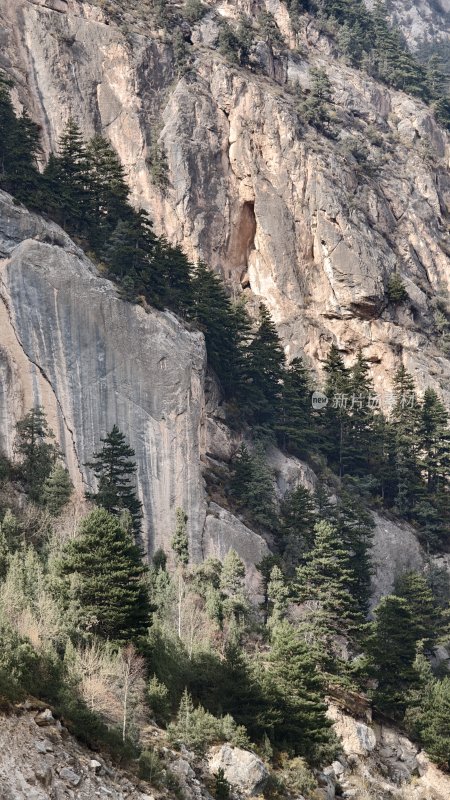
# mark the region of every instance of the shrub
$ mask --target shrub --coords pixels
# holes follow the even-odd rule
[[[184,17],[192,24],[196,23],[204,16],[208,9],[204,5],[200,0],[187,0],[183,12]]]
[[[153,786],[158,787],[162,785],[164,777],[164,765],[160,757],[156,751],[152,750],[144,750],[140,755],[138,762],[139,777],[147,781]]]
[[[147,693],[147,701],[149,706],[155,717],[156,721],[160,724],[166,724],[170,716],[170,707],[169,692],[167,686],[154,675],[149,682]]]
[[[405,302],[409,297],[404,284],[398,273],[394,272],[389,276],[386,291],[386,295],[390,303],[395,304],[399,304]]]

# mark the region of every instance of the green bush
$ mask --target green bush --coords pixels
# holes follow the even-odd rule
[[[397,272],[394,272],[389,276],[386,291],[386,295],[390,303],[395,304],[399,304],[405,302],[409,297],[404,284]]]
[[[200,0],[187,0],[187,1],[183,10],[183,14],[187,21],[193,24],[199,21],[204,16],[208,9]]]
[[[147,701],[149,706],[155,717],[156,721],[160,724],[166,724],[170,717],[171,706],[169,696],[169,692],[167,686],[154,675],[149,682],[147,693]]]
[[[149,782],[152,786],[159,787],[163,784],[164,776],[165,775],[163,762],[157,752],[153,750],[145,750],[139,755],[138,765],[139,777]]]

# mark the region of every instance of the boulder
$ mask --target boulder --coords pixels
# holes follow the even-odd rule
[[[377,744],[377,740],[376,735],[373,729],[364,723],[342,713],[336,706],[330,705],[327,713],[329,717],[333,722],[335,731],[339,738],[341,739],[344,752],[348,757],[357,756],[367,757],[374,750]]]
[[[211,748],[208,758],[210,772],[214,774],[221,768],[227,781],[233,788],[248,796],[254,796],[260,794],[264,788],[269,777],[269,773],[263,761],[253,753],[224,743],[221,747]]]

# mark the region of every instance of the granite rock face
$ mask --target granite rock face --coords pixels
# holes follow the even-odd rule
[[[10,255],[1,262],[0,347],[0,367],[3,378],[0,396],[0,427],[2,439],[11,455],[13,424],[31,405],[43,405],[63,451],[78,491],[92,484],[92,476],[84,465],[99,444],[101,438],[117,422],[136,452],[138,489],[145,513],[144,528],[149,551],[168,543],[177,505],[185,509],[190,521],[191,550],[194,560],[199,560],[204,516],[204,492],[199,466],[205,351],[202,334],[187,331],[171,314],[149,311],[122,301],[113,285],[95,274],[91,264],[55,225],[44,226],[40,219],[12,206],[3,193],[0,199],[0,237],[4,252],[10,249]]]
[[[216,774],[219,769],[223,770],[225,778],[230,783],[232,788],[247,796],[257,796],[261,794],[269,778],[269,773],[263,761],[253,753],[243,749],[225,744],[220,747],[214,748],[209,753],[209,765],[211,773]]]
[[[296,43],[305,56],[293,50],[269,59],[270,63],[256,73],[234,67],[217,52],[214,32],[219,17],[235,17],[252,9],[248,1],[210,2],[211,12],[191,30],[193,66],[186,77],[178,75],[169,34],[146,27],[130,10],[119,27],[100,5],[67,0],[65,10],[24,0],[13,4],[0,0],[0,25],[3,29],[3,62],[17,82],[16,101],[27,106],[42,127],[44,150],[54,148],[70,113],[76,118],[87,137],[99,130],[110,138],[126,169],[134,201],[150,210],[158,230],[222,272],[234,292],[245,291],[250,306],[262,300],[268,305],[281,333],[289,358],[303,352],[317,373],[333,340],[350,361],[359,346],[373,365],[374,384],[380,393],[390,390],[393,371],[403,361],[421,386],[432,385],[449,397],[450,371],[433,317],[437,294],[450,288],[449,249],[445,221],[449,209],[450,187],[448,177],[449,141],[424,103],[382,85],[338,60],[331,44],[308,21],[303,24],[295,42],[284,2],[265,0],[264,6],[273,13],[289,47]],[[325,69],[331,80],[339,136],[335,142],[304,126],[294,107],[293,82],[308,89],[311,65]],[[148,167],[151,137],[157,135],[167,154],[169,187],[163,192],[153,185]],[[411,302],[396,309],[385,301],[388,276],[395,268],[403,278]],[[422,1],[419,13],[430,12],[437,5]],[[393,5],[407,17],[407,5],[398,2]],[[367,149],[365,157],[355,156],[362,145]]]

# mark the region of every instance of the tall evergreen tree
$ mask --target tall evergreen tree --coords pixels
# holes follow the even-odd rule
[[[240,507],[248,513],[254,523],[270,529],[276,529],[277,521],[273,473],[267,462],[264,446],[259,442],[250,455],[246,447],[242,445],[234,461],[235,469],[230,488],[232,493],[238,499]]]
[[[316,524],[316,534],[314,547],[307,556],[305,565],[297,568],[297,591],[299,600],[307,604],[305,619],[306,627],[313,639],[318,658],[326,670],[331,671],[335,670],[334,660],[338,655],[340,648],[335,645],[341,635],[353,644],[358,640],[364,620],[358,604],[349,588],[353,585],[355,578],[350,565],[350,554],[348,548],[341,541],[337,528],[325,520]]]
[[[323,427],[322,440],[322,446],[332,466],[337,470],[341,478],[345,471],[345,455],[348,432],[348,414],[347,407],[350,401],[350,374],[336,345],[332,344],[324,366],[326,381],[324,391],[329,401],[324,412],[322,422]]]
[[[87,494],[97,505],[101,506],[111,513],[119,516],[124,509],[128,510],[132,519],[133,529],[137,535],[141,528],[142,506],[137,497],[133,482],[136,472],[136,464],[133,458],[135,454],[134,450],[126,444],[125,436],[115,424],[109,434],[102,440],[103,447],[93,455],[91,462],[87,462],[86,466],[92,469],[98,483],[97,492]]]
[[[69,500],[73,490],[73,485],[69,475],[68,470],[61,465],[56,463],[46,480],[43,486],[43,497],[46,506],[52,515],[58,515]]]
[[[377,447],[375,440],[377,430],[374,419],[374,413],[371,402],[374,396],[373,384],[370,375],[370,369],[369,364],[359,348],[356,360],[351,369],[349,384],[350,403],[348,409],[349,418],[347,439],[345,450],[344,460],[347,472],[354,475],[366,475],[372,470],[371,454]]]
[[[40,129],[25,112],[18,118],[16,114],[10,97],[10,93],[13,83],[0,72],[0,186],[22,202],[33,207],[39,203],[42,186],[42,181],[37,166],[37,162],[40,151]]]
[[[129,191],[125,179],[124,170],[117,154],[109,141],[100,135],[96,135],[89,141],[86,152],[88,169],[87,182],[90,204],[89,235],[90,241],[94,248],[100,250],[104,245],[108,237],[116,227],[119,221],[128,219],[132,211],[127,201]]]
[[[87,184],[88,178],[88,163],[86,145],[79,126],[73,118],[69,117],[64,131],[60,138],[58,145],[58,154],[51,156],[44,172],[52,212],[63,227],[76,233],[84,233],[91,211]]]
[[[252,341],[247,348],[248,358],[248,373],[249,377],[248,396],[251,413],[255,425],[264,429],[270,429],[279,416],[282,382],[285,369],[285,358],[279,337],[274,324],[266,307],[261,303],[259,310],[258,326]]]
[[[171,545],[174,552],[177,563],[182,567],[186,567],[189,562],[189,543],[187,529],[187,522],[188,518],[184,511],[180,508],[177,508],[176,513],[176,525],[174,534],[172,540]]]
[[[435,645],[438,630],[439,614],[433,594],[425,576],[415,572],[407,572],[397,580],[395,587],[395,594],[404,600],[411,617],[411,631],[414,631],[416,642],[428,651],[432,651]]]
[[[90,513],[81,523],[78,537],[68,542],[65,547],[61,563],[62,574],[75,577],[70,583],[69,596],[78,629],[82,635],[95,634],[107,639],[128,641],[145,633],[149,623],[149,603],[144,579],[146,572],[139,549],[117,519],[102,507]]]
[[[281,393],[280,414],[275,426],[279,442],[284,449],[297,456],[304,457],[313,442],[311,394],[311,390],[308,372],[300,358],[294,358],[284,375]]]
[[[330,724],[326,717],[326,706],[324,700],[324,688],[308,646],[288,622],[283,621],[274,628],[265,681],[268,698],[267,729],[270,737],[279,748],[286,748],[298,755],[304,756],[313,763],[317,760],[319,748],[330,741]]]
[[[24,480],[27,491],[31,499],[37,502],[42,502],[43,496],[42,492],[46,479],[49,477],[58,455],[58,447],[53,443],[54,435],[48,425],[43,409],[39,406],[30,410],[23,419],[18,422],[16,428],[17,432],[15,448],[20,460],[20,473]]]
[[[249,323],[242,310],[236,313],[219,276],[208,269],[204,263],[200,262],[196,266],[192,275],[192,305],[189,316],[199,327],[204,332],[209,364],[216,373],[220,380],[227,397],[235,396],[242,388],[240,384],[240,378],[242,374],[243,342],[249,333]]]
[[[310,492],[304,486],[300,485],[284,496],[281,508],[280,530],[282,539],[283,560],[287,574],[292,577],[295,573],[295,568],[301,564],[314,545],[315,533],[315,526],[317,522],[317,517],[314,500]]]
[[[377,686],[374,692],[374,700],[378,708],[396,719],[402,719],[405,711],[407,694],[418,678],[413,666],[416,653],[416,633],[413,620],[406,600],[395,596],[386,596],[381,601],[375,612],[376,618],[372,625],[365,644],[372,675],[377,680]]]
[[[396,481],[395,506],[401,514],[407,517],[411,517],[420,493],[421,485],[418,457],[418,437],[419,409],[413,379],[402,364],[394,375],[394,405],[391,415],[391,428],[394,438],[395,477]]]
[[[348,562],[351,574],[347,589],[357,602],[361,614],[365,616],[368,611],[371,592],[371,579],[373,572],[371,560],[371,549],[375,525],[371,512],[367,510],[364,503],[355,492],[344,488],[339,495],[332,517],[341,545],[345,547],[349,555]]]

